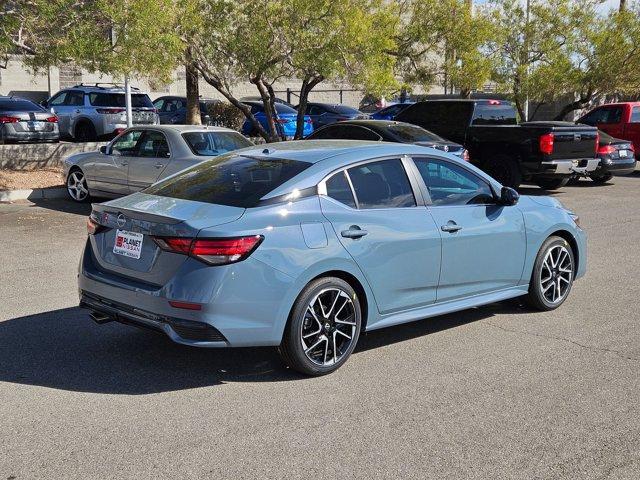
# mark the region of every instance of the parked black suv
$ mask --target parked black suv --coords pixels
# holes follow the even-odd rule
[[[556,189],[566,184],[573,176],[586,176],[596,169],[600,160],[596,158],[597,140],[597,128],[581,125],[567,125],[563,122],[529,122],[518,124],[516,111],[512,103],[499,100],[456,100],[420,101],[399,113],[394,120],[416,124],[454,142],[462,144],[469,152],[470,160],[504,185],[516,188],[524,181],[532,182],[546,189]]]

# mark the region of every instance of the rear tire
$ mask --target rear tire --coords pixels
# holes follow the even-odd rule
[[[575,277],[575,259],[573,251],[569,243],[563,238],[556,236],[550,236],[542,245],[537,255],[529,286],[529,292],[525,299],[528,305],[537,310],[544,311],[554,310],[564,303],[570,292]]]
[[[87,184],[85,175],[80,168],[75,167],[70,170],[66,180],[66,186],[68,195],[74,202],[83,203],[90,201],[91,197]]]
[[[565,186],[569,182],[570,178],[561,178],[557,179],[553,178],[549,179],[542,178],[535,181],[536,184],[543,189],[548,190],[556,190],[560,188]]]
[[[74,136],[75,142],[93,142],[97,140],[97,135],[94,126],[90,123],[86,121],[83,121],[75,127]]]
[[[292,369],[307,375],[319,376],[333,372],[345,363],[355,348],[360,334],[362,319],[360,302],[354,289],[344,280],[334,277],[323,277],[310,282],[299,295],[292,309],[279,350],[281,357]]]
[[[604,173],[606,174],[594,175],[590,176],[591,180],[595,183],[601,185],[606,183],[612,179],[613,175],[610,173]]]
[[[497,155],[484,162],[482,167],[484,171],[501,184],[512,188],[517,189],[522,182],[522,173],[516,160],[506,155]]]

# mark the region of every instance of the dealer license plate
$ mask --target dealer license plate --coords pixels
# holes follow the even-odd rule
[[[140,258],[142,249],[144,235],[140,233],[132,232],[121,230],[117,230],[116,233],[113,253],[131,258],[138,259]]]
[[[628,153],[628,151],[626,150],[620,150],[619,152],[619,156],[622,157],[627,157]]]

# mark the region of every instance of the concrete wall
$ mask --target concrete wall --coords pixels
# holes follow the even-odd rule
[[[100,146],[106,144],[106,142],[90,143],[69,143],[47,144],[28,144],[0,145],[0,168],[5,168],[15,170],[34,170],[40,168],[61,166],[64,159],[72,154],[98,150]]]

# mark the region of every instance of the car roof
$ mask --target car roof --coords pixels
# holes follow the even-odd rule
[[[322,127],[322,129],[326,128],[337,127],[344,125],[349,125],[360,126],[375,129],[381,129],[389,126],[400,125],[406,125],[417,128],[421,128],[413,124],[391,120],[363,119],[355,119],[353,120],[346,120],[334,123],[332,123]]]
[[[627,102],[619,102],[607,103],[600,105],[594,106],[593,109],[600,108],[598,107],[617,106],[629,105],[634,106],[640,106],[640,101],[629,101]]]
[[[124,94],[126,89],[122,86],[115,84],[108,84],[111,86],[101,86],[101,84],[89,85],[79,84],[72,87],[68,87],[60,90],[61,91],[77,90],[81,90],[87,93],[99,92],[100,93],[109,93]],[[132,95],[137,94],[147,94],[136,87],[132,87],[131,90]]]
[[[224,127],[203,125],[172,125],[166,124],[164,125],[143,125],[131,127],[131,129],[140,130],[172,131],[181,133],[192,132],[231,132],[241,134],[236,130]]]

